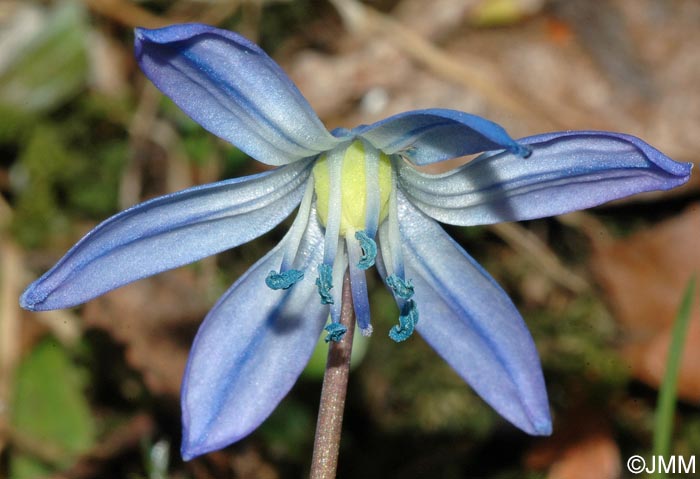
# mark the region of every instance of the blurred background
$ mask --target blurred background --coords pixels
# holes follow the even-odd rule
[[[203,130],[147,82],[133,61],[133,27],[197,21],[235,30],[260,43],[292,77],[329,128],[369,123],[410,108],[448,107],[482,115],[503,124],[514,137],[565,129],[608,129],[637,135],[678,161],[699,162],[700,141],[700,3],[695,0],[357,0],[82,0],[1,0],[0,9],[0,478],[132,479],[293,478],[308,474],[324,358],[322,351],[269,420],[246,440],[185,464],[179,457],[180,427],[178,392],[189,346],[201,320],[221,292],[280,239],[284,225],[260,239],[213,258],[121,288],[78,309],[34,314],[20,310],[16,299],[27,284],[50,267],[80,237],[109,215],[145,199],[198,184],[258,172],[264,167]],[[385,336],[398,312],[377,277],[369,277],[375,336],[357,346],[356,368],[351,374],[339,469],[342,478],[629,478],[624,464],[629,455],[650,453],[659,384],[665,369],[670,331],[689,277],[700,270],[700,179],[697,168],[689,185],[669,192],[646,194],[581,213],[524,223],[448,230],[508,291],[529,325],[541,355],[554,418],[554,436],[533,439],[508,424],[480,400],[418,336],[398,345]],[[672,451],[687,456],[700,453],[700,310],[697,291],[680,372]]]

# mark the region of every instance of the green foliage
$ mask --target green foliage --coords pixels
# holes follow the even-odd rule
[[[57,234],[65,234],[68,229],[68,213],[99,220],[114,212],[117,203],[119,179],[128,155],[128,146],[124,140],[125,134],[121,127],[103,117],[99,109],[93,106],[100,100],[80,102],[81,108],[67,112],[61,122],[42,122],[18,128],[23,134],[16,140],[20,152],[17,162],[13,169],[13,190],[17,197],[12,229],[15,236],[24,246],[37,247],[46,244]],[[5,120],[0,119],[0,133],[6,126]]]
[[[79,3],[66,2],[47,14],[41,27],[41,33],[19,48],[13,58],[0,72],[0,102],[30,112],[39,112],[52,109],[63,103],[83,88],[87,77],[87,50],[85,42],[87,29],[85,14]]]
[[[607,397],[611,392],[624,388],[628,380],[628,372],[616,349],[617,330],[612,319],[600,300],[591,295],[585,294],[571,300],[563,310],[555,310],[550,307],[538,310],[524,312],[525,319],[536,341],[543,365],[550,384],[550,399],[554,402],[558,401],[559,391],[567,403],[571,403],[572,388],[578,390],[594,402]],[[579,396],[580,402],[585,399]]]
[[[19,158],[15,174],[21,178],[16,180],[18,195],[12,229],[19,241],[28,246],[36,246],[42,243],[51,231],[55,231],[60,224],[65,224],[65,218],[58,212],[55,185],[56,181],[69,166],[74,157],[68,150],[57,130],[50,125],[38,125],[32,132]]]
[[[286,398],[275,410],[259,429],[258,434],[264,439],[265,443],[276,456],[303,461],[313,440],[315,425],[315,418],[308,406],[291,398]]]
[[[9,144],[19,141],[26,141],[26,137],[31,131],[32,127],[35,123],[36,119],[34,115],[26,112],[16,107],[0,103],[0,145]]]
[[[40,445],[44,456],[40,460],[30,453],[13,450],[10,466],[10,477],[17,479],[31,479],[42,476],[52,468],[64,468],[70,466],[77,456],[91,447],[95,439],[95,425],[87,402],[82,392],[86,378],[83,370],[73,362],[66,351],[53,340],[44,340],[32,349],[29,355],[23,360],[18,369],[11,414],[11,422],[14,429],[21,432],[23,439],[32,444]]]
[[[681,301],[676,318],[674,322],[663,381],[660,388],[655,420],[653,450],[654,455],[667,457],[671,452],[671,440],[676,403],[678,378],[680,370],[681,359],[691,315],[691,310],[694,298],[696,281],[694,276],[689,280]],[[657,477],[666,477],[662,472],[657,471]]]
[[[496,415],[433,350],[416,333],[405,343],[394,343],[387,336],[389,330],[398,320],[398,311],[390,294],[381,287],[373,287],[371,301],[373,316],[374,333],[365,363],[368,367],[360,369],[364,385],[364,394],[374,420],[387,432],[418,431],[435,434],[463,434],[475,439],[482,438],[489,433],[496,422]]]

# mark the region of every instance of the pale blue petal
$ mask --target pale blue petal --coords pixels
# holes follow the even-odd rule
[[[399,218],[407,280],[413,281],[419,318],[416,329],[424,338],[487,403],[508,420],[529,434],[538,435],[550,434],[551,426],[546,389],[537,352],[530,334],[522,318],[506,294],[484,270],[432,220],[413,207],[403,195],[399,194]]]
[[[598,205],[616,199],[646,191],[670,189],[685,183],[689,177],[692,164],[675,162],[644,142],[632,136],[605,132],[580,131],[540,135],[518,140],[532,149],[532,154],[526,159],[510,153],[493,153],[485,154],[461,167],[441,175],[427,175],[399,162],[399,184],[411,201],[428,215],[442,222],[459,225],[474,225],[523,220],[562,214]]]
[[[257,160],[272,165],[286,164],[331,148],[339,142],[325,128],[306,100],[280,67],[255,44],[235,33],[200,24],[183,24],[152,30],[136,28],[135,49],[136,57],[142,69],[152,82],[190,116],[209,131],[233,144]]]
[[[310,163],[305,161],[260,174],[192,188],[148,201],[124,211],[103,222],[83,238],[50,270],[27,288],[19,301],[23,308],[31,310],[59,309],[77,305],[132,281],[192,262],[215,253],[234,247],[253,239],[270,230],[291,213],[301,200],[310,171]]]
[[[219,449],[246,436],[260,425],[289,391],[310,358],[329,313],[329,307],[319,303],[313,274],[308,274],[323,258],[323,236],[313,209],[308,229],[302,241],[294,268],[308,272],[304,278],[287,290],[270,290],[265,284],[265,276],[280,265],[289,236],[240,278],[219,301],[202,324],[192,347],[182,387],[183,431],[182,455],[187,460],[210,451]]]
[[[353,130],[353,133],[360,135],[386,154],[399,154],[417,165],[425,165],[461,156],[485,151],[505,149],[520,155],[527,155],[527,150],[513,140],[502,127],[486,119],[459,111],[442,109],[430,109],[406,112],[388,118],[372,125],[359,127]]]

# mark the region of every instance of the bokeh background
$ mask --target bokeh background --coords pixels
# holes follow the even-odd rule
[[[132,58],[133,27],[197,21],[235,30],[260,43],[290,74],[329,128],[369,123],[409,108],[451,107],[500,121],[514,137],[562,129],[606,129],[636,134],[677,160],[699,163],[700,139],[700,3],[695,0],[313,0],[278,1],[270,0],[1,0],[0,11],[0,478],[135,478],[293,478],[307,475],[324,361],[322,351],[270,419],[246,440],[185,464],[180,458],[179,386],[189,346],[202,318],[221,292],[280,239],[284,226],[238,249],[120,289],[73,310],[33,314],[19,310],[17,297],[28,283],[51,266],[84,233],[111,214],[143,200],[190,186],[259,171],[264,167],[201,129],[146,81]],[[549,438],[531,438],[512,427],[484,404],[417,335],[398,345],[385,337],[398,312],[377,277],[369,278],[375,335],[356,346],[357,356],[350,381],[339,469],[342,478],[627,478],[626,458],[650,452],[658,388],[665,369],[670,330],[688,278],[700,271],[700,177],[697,170],[689,185],[670,192],[648,194],[562,217],[490,227],[447,229],[508,290],[530,327],[542,358],[554,419],[554,435]],[[679,398],[672,445],[674,454],[700,455],[700,318],[697,292],[678,383]]]

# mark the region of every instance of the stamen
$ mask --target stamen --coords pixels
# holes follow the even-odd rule
[[[311,212],[313,192],[313,180],[311,177],[307,183],[305,193],[299,207],[297,215],[287,235],[287,244],[281,264],[279,273],[273,270],[271,270],[265,280],[266,285],[273,290],[285,290],[303,279],[304,275],[303,271],[291,268],[296,258],[300,242],[307,227]]]
[[[371,334],[370,316],[369,300],[368,299],[366,279],[364,271],[358,267],[360,261],[361,251],[358,243],[346,238],[346,243],[349,260],[349,271],[351,283],[351,289],[354,307],[357,323],[363,335],[367,335]]]
[[[418,320],[418,311],[414,300],[410,300],[405,303],[399,317],[399,325],[391,328],[389,332],[389,337],[396,342],[402,342],[408,339],[413,333]]]
[[[344,243],[339,243],[336,255],[332,268],[332,276],[333,302],[330,307],[331,320],[336,323],[340,322],[342,303],[342,296],[344,276],[347,269],[347,257]]]
[[[396,169],[393,166],[391,174],[392,185],[389,200],[387,221],[382,224],[379,229],[379,240],[387,275],[395,275],[401,278],[404,278],[404,271],[402,249],[398,218],[398,203],[396,195],[397,188]]]
[[[304,278],[304,272],[296,269],[290,269],[279,273],[271,270],[265,280],[268,287],[274,290],[282,289],[285,290]]]
[[[404,277],[404,271],[399,223],[398,218],[397,182],[396,173],[396,168],[392,168],[392,189],[389,202],[388,229],[389,242],[392,255],[392,259],[393,273],[400,277]]]
[[[404,300],[409,300],[414,294],[414,287],[410,279],[407,281],[405,281],[401,278],[393,274],[386,278],[386,283],[392,290],[395,296]]]
[[[335,342],[339,342],[343,337],[347,331],[347,328],[341,324],[336,322],[329,323],[324,329],[329,333],[325,338],[325,342],[328,343],[331,341]]]
[[[288,233],[289,238],[289,242],[282,261],[280,271],[284,272],[291,269],[297,253],[303,235],[306,230],[310,216],[314,189],[313,177],[310,177],[307,183],[306,189],[303,197],[296,217]]]
[[[361,270],[366,270],[375,264],[375,261],[377,253],[377,246],[375,241],[367,235],[366,231],[357,231],[354,236],[360,243],[362,250],[362,254],[360,260],[357,265]]]
[[[381,205],[380,178],[380,152],[366,140],[362,139],[364,153],[366,194],[365,197],[365,231],[369,238],[374,238],[376,234],[379,222]]]
[[[324,258],[323,264],[332,265],[336,254],[338,243],[341,224],[342,210],[341,180],[342,172],[342,164],[344,153],[343,149],[337,148],[328,153],[327,164],[329,172],[329,177],[330,191],[328,199],[328,214],[325,229]]]
[[[334,302],[330,291],[333,287],[332,280],[332,266],[328,264],[322,263],[318,267],[319,277],[317,278],[315,283],[318,289],[318,292],[321,298],[321,304],[333,304]]]

